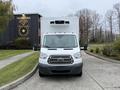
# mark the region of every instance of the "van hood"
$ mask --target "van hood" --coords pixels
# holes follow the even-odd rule
[[[48,55],[66,55],[64,54],[69,55],[67,54],[72,55],[76,53],[81,51],[80,50],[79,47],[75,48],[41,48],[41,53],[44,53]]]

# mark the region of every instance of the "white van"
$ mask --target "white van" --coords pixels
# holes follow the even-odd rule
[[[71,17],[49,18],[43,18],[45,17],[41,18],[41,46],[39,62],[39,74],[40,76],[47,75],[62,75],[66,74],[79,75],[81,76],[82,74],[82,70],[83,64],[80,50],[79,41],[79,18],[77,17]]]

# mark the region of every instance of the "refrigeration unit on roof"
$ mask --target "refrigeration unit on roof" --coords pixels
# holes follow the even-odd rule
[[[69,25],[71,23],[69,21],[61,20],[57,20],[53,21],[50,21],[50,24],[53,25]]]

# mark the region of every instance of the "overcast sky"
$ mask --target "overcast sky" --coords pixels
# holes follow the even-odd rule
[[[120,2],[120,0],[13,0],[13,2],[17,8],[18,9],[14,12],[17,13],[38,13],[42,15],[43,16],[65,16],[70,14],[74,14],[77,11],[81,9],[86,8],[93,10],[95,10],[102,15],[107,11],[107,10],[112,9],[113,5],[116,3]]]

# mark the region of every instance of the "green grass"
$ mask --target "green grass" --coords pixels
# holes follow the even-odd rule
[[[101,51],[105,45],[106,44],[90,44],[88,50],[92,49],[95,50],[97,48],[99,48]]]
[[[34,67],[38,62],[39,55],[38,52],[35,53],[29,56],[24,58],[21,60],[13,63],[1,69],[0,70],[0,86],[2,86],[15,80],[25,75],[33,69]]]
[[[16,55],[28,52],[32,51],[30,50],[0,50],[0,60],[2,60]]]

